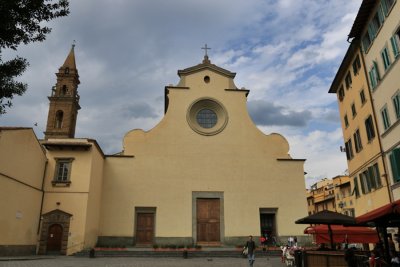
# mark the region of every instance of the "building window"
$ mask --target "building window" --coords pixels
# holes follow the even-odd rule
[[[392,97],[394,108],[396,116],[396,119],[400,119],[400,90],[398,90],[396,94]]]
[[[346,89],[349,89],[350,88],[352,84],[352,80],[350,71],[349,71],[346,76],[345,79]]]
[[[365,124],[367,136],[368,142],[370,142],[375,136],[374,126],[371,114],[365,121]]]
[[[366,53],[366,52],[369,48],[372,42],[371,33],[370,34],[370,30],[369,28],[371,27],[368,27],[368,29],[367,33],[363,36],[362,41],[363,49],[365,53]]]
[[[356,108],[354,103],[353,102],[351,106],[352,114],[353,118],[357,115]]]
[[[342,85],[339,90],[338,92],[339,100],[342,101],[343,101],[345,95],[343,85]]]
[[[395,182],[399,182],[400,180],[400,148],[395,148],[389,155],[391,168],[393,180]]]
[[[373,66],[372,66],[370,71],[369,72],[369,76],[372,89],[373,89],[377,86],[379,81],[380,81],[380,77],[379,72],[378,65],[376,61],[373,61]]]
[[[62,90],[62,92],[61,92],[64,97],[67,93],[68,91],[68,90],[66,85],[63,85]]]
[[[359,55],[358,54],[352,64],[354,76],[356,76],[358,73],[361,67],[361,64]]]
[[[365,194],[369,193],[371,190],[371,186],[369,182],[368,176],[368,172],[366,169],[364,172],[360,173],[360,177],[361,189],[362,193]]]
[[[69,184],[70,182],[71,165],[72,165],[73,158],[64,158],[60,159],[56,159],[56,164],[54,180],[52,181],[53,185],[56,184]]]
[[[357,129],[353,135],[355,144],[355,149],[357,153],[361,151],[363,147],[362,145],[359,129]]]
[[[386,70],[388,69],[391,63],[390,60],[388,50],[386,46],[381,52],[382,59],[383,61],[385,71]]]
[[[359,196],[360,196],[358,182],[358,178],[357,176],[353,178],[354,186],[353,194],[354,194],[357,199]]]
[[[63,116],[63,111],[59,110],[56,113],[56,115],[55,128],[60,129],[62,128]]]
[[[398,37],[400,30],[399,31],[399,32],[390,38],[390,40],[391,44],[394,57],[397,58],[399,55],[400,54],[399,49],[398,38],[400,37]]]
[[[371,179],[372,182],[371,182],[375,189],[382,187],[382,185],[380,175],[379,167],[377,163],[373,164],[375,165],[369,167],[368,169],[369,175]]]
[[[366,101],[365,92],[364,94],[364,89],[360,91],[360,99],[362,104],[364,104]]]
[[[354,156],[352,148],[352,142],[350,138],[345,144],[346,154],[347,160],[351,160]]]
[[[379,6],[377,11],[372,19],[371,23],[370,24],[373,35],[373,38],[375,38],[377,34],[383,23],[384,19],[383,11],[381,7],[382,6]]]
[[[386,130],[391,126],[387,110],[387,106],[386,105],[381,109],[381,113],[384,129],[385,130]]]
[[[344,116],[344,122],[346,129],[349,125],[347,114]]]
[[[199,125],[204,128],[211,128],[215,126],[217,122],[217,115],[213,110],[209,109],[201,109],[197,114],[196,119]]]
[[[64,71],[65,74],[69,74],[70,70],[67,66]]]
[[[381,3],[382,8],[385,15],[386,16],[387,16],[392,7],[396,0],[382,0]]]
[[[376,162],[374,165],[369,167],[364,171],[360,174],[360,178],[362,190],[363,194],[366,194],[372,191],[372,189],[377,189],[381,187],[382,185],[380,178],[380,174],[378,165]]]

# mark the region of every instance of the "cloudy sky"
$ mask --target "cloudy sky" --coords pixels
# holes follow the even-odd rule
[[[17,54],[28,59],[30,66],[20,79],[29,85],[28,91],[21,97],[14,98],[12,108],[4,115],[0,116],[0,125],[33,127],[38,137],[43,138],[48,112],[48,96],[56,80],[55,74],[64,61],[71,47],[72,41],[76,40],[75,54],[81,82],[79,89],[81,110],[79,110],[76,137],[89,137],[97,140],[106,154],[111,154],[121,151],[123,134],[134,128],[151,129],[159,122],[163,115],[164,99],[164,86],[178,83],[177,71],[200,63],[205,53],[200,49],[206,42],[212,49],[208,52],[212,63],[236,73],[235,83],[239,87],[249,88],[248,109],[254,121],[265,134],[276,132],[283,134],[291,145],[290,154],[295,158],[305,158],[306,182],[308,186],[319,179],[344,174],[347,168],[345,154],[338,151],[343,142],[335,95],[328,94],[329,87],[348,46],[346,39],[362,0],[245,0],[70,0],[70,16],[49,22],[51,33],[44,42],[19,47],[17,52],[6,50],[2,55],[4,61]]]

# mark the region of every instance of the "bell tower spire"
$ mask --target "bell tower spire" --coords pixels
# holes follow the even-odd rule
[[[75,54],[74,52],[75,44],[73,43],[72,47],[64,63],[56,74],[57,78],[56,84],[52,89],[51,94],[48,98],[50,102],[46,129],[45,134],[45,139],[56,138],[74,138],[75,134],[76,121],[78,112],[80,108],[79,101],[79,97],[77,89],[80,82],[75,60]]]

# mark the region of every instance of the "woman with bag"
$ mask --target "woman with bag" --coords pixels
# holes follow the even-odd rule
[[[247,257],[249,262],[249,266],[252,267],[254,263],[255,259],[255,250],[256,248],[254,240],[253,242],[253,237],[250,235],[248,240],[244,248],[244,254],[247,250]]]

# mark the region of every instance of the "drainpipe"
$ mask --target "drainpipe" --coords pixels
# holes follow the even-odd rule
[[[48,160],[46,158],[46,160],[43,173],[42,182],[41,190],[42,194],[40,210],[39,215],[38,226],[37,231],[37,235],[39,234],[40,230],[40,226],[42,214],[44,199],[44,185],[46,173],[48,164]]]

